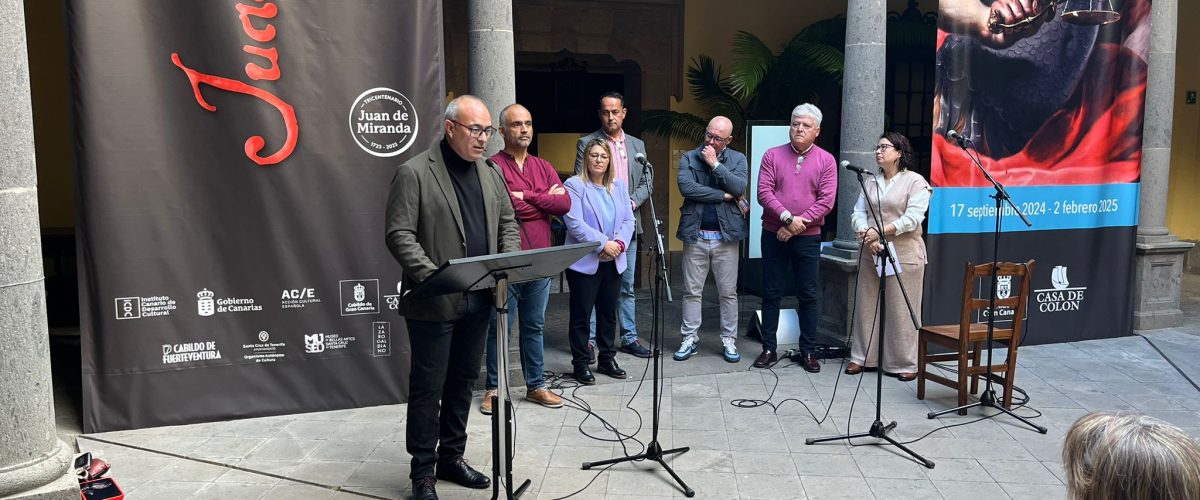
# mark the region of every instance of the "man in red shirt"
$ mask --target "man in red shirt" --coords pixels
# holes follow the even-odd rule
[[[506,147],[491,158],[499,167],[506,182],[519,224],[522,250],[544,248],[552,246],[550,217],[565,215],[570,210],[571,201],[554,168],[549,162],[527,153],[532,140],[533,128],[531,115],[527,109],[519,104],[511,104],[500,112],[500,130]],[[551,278],[537,280],[509,285],[508,322],[510,331],[519,316],[521,364],[527,388],[526,399],[550,408],[563,407],[562,399],[545,387],[543,376],[544,359],[543,332]],[[497,392],[497,359],[495,349],[496,322],[493,317],[486,342],[487,389],[480,408],[483,414],[492,414],[492,398]]]

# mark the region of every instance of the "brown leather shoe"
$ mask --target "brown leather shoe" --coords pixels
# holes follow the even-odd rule
[[[549,408],[558,408],[563,406],[563,399],[545,387],[540,388],[527,391],[525,399]]]
[[[844,373],[850,375],[854,375],[858,374],[862,372],[864,368],[863,366],[853,362],[851,362],[845,367]]]
[[[485,392],[480,407],[481,413],[488,415],[492,414],[493,410],[493,402],[492,398],[498,394],[498,389],[490,389]]]
[[[764,350],[755,360],[752,366],[756,368],[767,368],[777,363],[778,359],[777,355],[774,351]]]
[[[916,380],[917,374],[913,372],[903,372],[896,375],[898,380],[906,382]]]
[[[812,373],[819,373],[821,369],[819,361],[814,353],[805,353],[802,357],[801,363],[805,371]]]

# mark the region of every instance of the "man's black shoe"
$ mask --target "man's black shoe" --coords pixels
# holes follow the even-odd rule
[[[584,367],[575,368],[574,372],[574,376],[577,381],[585,385],[591,385],[595,384],[595,377],[585,365]]]
[[[774,351],[764,350],[754,361],[752,366],[756,368],[767,368],[774,365],[778,360],[777,355]]]
[[[802,355],[801,363],[805,371],[812,373],[819,373],[821,369],[819,361],[814,353],[806,353]]]
[[[455,483],[468,488],[479,489],[488,488],[491,484],[490,478],[469,466],[465,459],[458,457],[458,458],[438,464],[436,478]]]
[[[413,487],[412,500],[438,500],[438,496],[435,489],[436,478],[432,476],[427,476],[413,480]]]
[[[625,379],[627,375],[625,371],[618,366],[614,359],[608,361],[599,363],[596,370],[599,373],[601,373],[617,379]]]

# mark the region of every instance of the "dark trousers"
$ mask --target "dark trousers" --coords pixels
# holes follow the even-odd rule
[[[462,457],[467,440],[466,427],[474,386],[480,372],[484,342],[493,305],[491,293],[473,292],[466,295],[461,302],[455,319],[440,322],[406,319],[411,348],[411,367],[406,429],[406,449],[412,457],[410,478],[415,479],[434,475],[436,463]]]
[[[592,275],[581,273],[568,269],[565,274],[570,288],[569,307],[569,337],[572,354],[572,365],[576,370],[588,366],[589,358],[586,350],[589,338],[589,327],[591,310],[595,309],[596,317],[596,341],[598,352],[598,360],[602,363],[613,360],[616,352],[615,338],[617,321],[617,305],[621,284],[621,275],[617,272],[615,262],[600,262],[596,273]]]
[[[813,353],[815,349],[815,337],[819,314],[819,293],[820,235],[794,236],[784,243],[778,240],[775,233],[763,230],[761,237],[763,276],[762,321],[760,330],[764,350],[777,351],[777,333],[780,301],[790,281],[795,288],[798,301],[797,311],[800,331],[799,346],[802,353]]]

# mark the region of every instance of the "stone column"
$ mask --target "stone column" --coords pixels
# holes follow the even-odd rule
[[[486,103],[493,116],[493,125],[499,127],[499,112],[503,107],[515,102],[515,51],[511,0],[470,0],[468,10],[469,58],[469,91]],[[494,134],[488,144],[487,157],[503,148],[503,141],[499,134]]]
[[[0,404],[4,409],[0,414],[0,498],[75,499],[79,497],[77,481],[67,472],[73,451],[56,436],[53,400],[37,199],[33,130],[23,6],[21,0],[0,0],[0,52],[7,54],[0,62],[0,101],[5,103],[0,121],[0,254],[0,345]]]
[[[840,161],[845,160],[866,169],[874,165],[874,149],[885,122],[884,106],[886,50],[887,6],[885,0],[850,0],[848,4],[843,85]],[[855,175],[839,167],[837,214],[837,236],[832,246],[827,248],[822,257],[822,315],[819,328],[820,333],[841,339],[848,335],[846,328],[853,306],[851,302],[857,270],[858,248],[851,222],[851,213],[861,190]]]
[[[1170,165],[1174,95],[1178,0],[1154,0],[1150,19],[1152,23],[1143,135],[1139,221],[1136,243],[1134,330],[1145,330],[1178,326],[1182,318],[1179,302],[1184,256],[1194,244],[1181,241],[1166,228],[1167,195]]]

